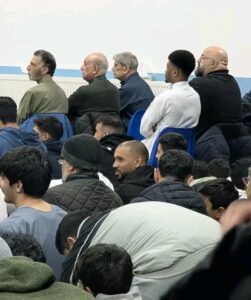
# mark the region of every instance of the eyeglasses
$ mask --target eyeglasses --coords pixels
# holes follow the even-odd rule
[[[63,164],[64,158],[60,157],[58,160],[58,162],[61,166]]]
[[[249,182],[251,178],[250,176],[246,176],[248,177],[242,177],[242,180],[245,185],[247,185]]]
[[[218,63],[219,65],[219,62],[213,58],[211,57],[205,56],[207,55],[202,54],[199,59],[200,60],[209,60],[210,59]]]

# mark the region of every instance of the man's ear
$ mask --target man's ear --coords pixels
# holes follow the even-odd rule
[[[21,193],[23,190],[23,184],[19,179],[18,182],[16,184],[16,191],[17,193]]]
[[[39,135],[41,135],[41,139],[42,141],[46,141],[49,140],[50,136],[48,133],[44,132]]]
[[[219,208],[215,210],[215,216],[219,221],[225,212],[226,210],[226,209],[222,207],[219,207]]]
[[[94,296],[94,295],[90,288],[87,286],[85,287],[84,285],[84,290],[88,292],[89,293]]]
[[[68,244],[70,251],[72,249],[76,241],[76,238],[72,236],[68,236],[66,240],[67,240],[67,244]]]
[[[188,186],[194,179],[192,175],[188,175],[185,179],[184,181]]]

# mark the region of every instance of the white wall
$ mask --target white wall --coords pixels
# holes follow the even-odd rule
[[[121,51],[130,50],[137,55],[141,63],[140,69],[141,73],[154,72],[163,72],[168,55],[171,51],[181,48],[191,50],[197,58],[203,49],[210,45],[218,45],[223,47],[229,52],[231,73],[236,76],[251,77],[251,48],[249,23],[251,2],[247,0],[212,0],[208,1],[196,0],[88,0],[0,0],[0,34],[1,38],[0,57],[0,65],[13,65],[25,67],[30,59],[34,50],[42,48],[50,51],[54,54],[60,67],[67,68],[79,68],[85,55],[93,51],[100,51],[105,52],[112,63],[112,55]]]

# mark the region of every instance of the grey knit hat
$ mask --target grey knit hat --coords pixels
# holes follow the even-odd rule
[[[61,153],[62,158],[68,162],[68,163],[77,168],[81,168],[93,171],[98,172],[100,168],[102,157],[102,150],[100,145],[98,141],[92,136],[88,134],[79,134],[72,137],[64,143]]]
[[[7,243],[0,237],[0,259],[8,257],[11,257],[12,255],[12,253]]]

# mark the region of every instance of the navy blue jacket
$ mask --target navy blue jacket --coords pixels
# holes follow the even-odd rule
[[[48,152],[47,155],[48,158],[51,163],[52,167],[52,179],[59,179],[62,177],[62,173],[61,166],[58,161],[60,157],[61,153],[62,145],[64,144],[59,140],[55,140],[51,139],[44,142],[44,143],[46,146]]]
[[[38,148],[40,150],[44,152],[47,152],[46,146],[40,141],[37,133],[33,132],[26,132],[18,128],[7,127],[0,130],[0,158],[6,153],[10,150],[16,148],[24,146],[34,146]]]
[[[121,88],[119,89],[120,95],[120,113],[125,129],[127,129],[130,120],[133,114],[137,111],[142,109],[146,110],[154,98],[154,95],[149,85],[145,81],[145,80],[141,78],[137,72],[136,72],[131,75],[124,81],[121,81]]]

